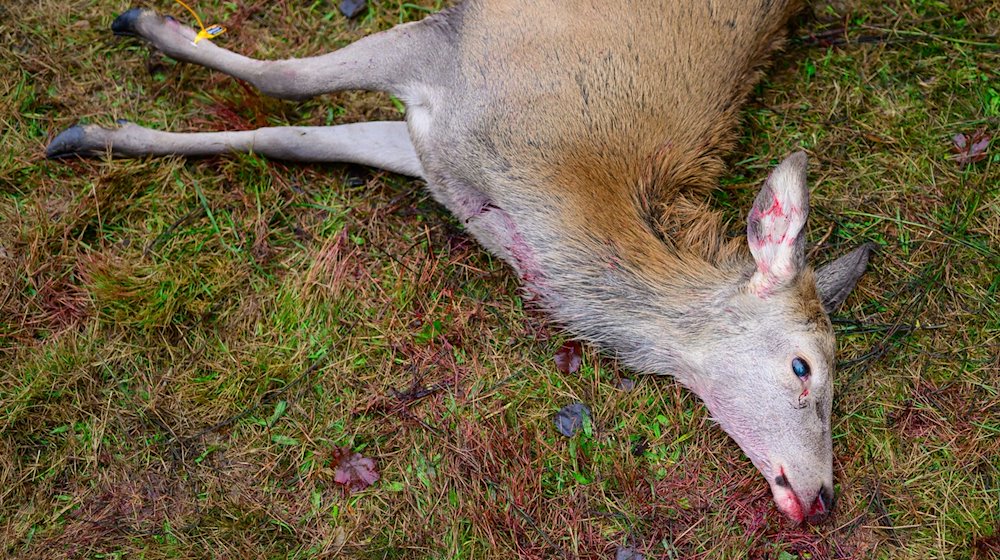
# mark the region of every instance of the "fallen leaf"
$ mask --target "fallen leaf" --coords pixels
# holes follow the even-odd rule
[[[955,153],[954,159],[959,162],[961,167],[965,167],[982,160],[986,158],[986,150],[992,138],[986,131],[985,128],[981,128],[969,135],[960,132],[953,137],[953,145],[952,149]]]
[[[561,373],[568,374],[576,373],[579,369],[582,362],[582,348],[579,341],[566,341],[554,356],[557,368]]]
[[[334,482],[346,486],[352,491],[363,490],[377,481],[379,477],[374,460],[363,456],[359,453],[353,453],[347,448],[341,448],[339,455],[339,460],[335,471]]]
[[[631,453],[634,457],[640,457],[647,451],[649,444],[648,440],[645,438],[640,436],[638,440],[634,443],[632,448]]]
[[[645,556],[631,547],[626,547],[618,546],[616,551],[615,560],[644,560]]]
[[[566,437],[571,437],[585,425],[585,422],[589,422],[591,417],[591,411],[587,406],[581,403],[577,402],[568,405],[562,408],[557,414],[554,421],[559,432]]]
[[[359,15],[367,6],[367,0],[342,0],[338,7],[340,12],[349,19],[352,19]]]

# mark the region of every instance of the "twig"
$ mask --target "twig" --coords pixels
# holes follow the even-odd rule
[[[897,529],[890,516],[883,500],[878,481],[874,480],[869,487],[871,494],[871,499],[869,506],[873,508],[878,515],[877,521],[881,524],[881,527],[889,530],[889,539],[894,545],[899,546],[899,541],[895,533]]]
[[[919,30],[912,31],[908,30],[888,29],[867,25],[862,25],[857,27],[848,28],[844,27],[813,33],[795,38],[795,43],[805,47],[816,47],[847,46],[863,44],[886,44],[911,42],[923,39],[927,39],[989,49],[1000,50],[1000,36],[994,35],[972,35],[976,40],[967,39],[937,34]],[[857,33],[861,31],[871,31],[876,33],[867,35]]]
[[[898,35],[903,37],[922,38],[932,39],[939,41],[1000,50],[1000,36],[994,35],[973,35],[978,39],[985,39],[992,42],[976,41],[941,35],[920,30],[906,30],[894,29],[888,30],[872,26],[864,25],[860,28],[881,32],[886,35]]]
[[[918,304],[924,302],[927,296],[927,289],[922,289],[903,310],[898,313],[894,322],[887,330],[885,336],[873,346],[871,351],[855,359],[845,361],[838,365],[838,369],[846,370],[850,368],[855,368],[844,387],[848,387],[854,384],[858,378],[894,348],[896,344],[890,344],[897,334],[911,334],[914,330],[911,325],[903,323],[902,319],[911,315]],[[921,277],[914,287],[924,287],[926,278]]]
[[[411,404],[437,393],[449,386],[447,382],[435,384],[429,387],[424,387],[420,379],[415,376],[410,388],[402,392],[390,387],[390,393],[397,402],[393,403],[377,402],[368,407],[364,412],[372,411],[379,412],[386,416],[393,414],[416,422],[426,429],[438,435],[445,434],[441,429],[431,425],[413,413],[410,409]],[[441,354],[440,350],[435,357]],[[360,413],[355,411],[354,415]]]

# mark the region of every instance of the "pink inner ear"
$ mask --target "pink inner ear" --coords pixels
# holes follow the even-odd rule
[[[749,222],[759,224],[755,234],[748,235],[748,243],[757,264],[757,271],[751,280],[750,289],[761,298],[767,296],[776,288],[793,277],[796,272],[796,241],[801,232],[805,222],[805,216],[802,208],[787,199],[784,205],[778,195],[772,193],[772,204],[764,211],[755,206],[751,213]],[[749,231],[754,232],[754,228],[750,226]]]
[[[773,201],[772,205],[767,211],[760,213],[763,215],[782,215],[782,206],[777,196],[772,193],[772,197]]]
[[[773,170],[755,201],[748,218],[747,229],[748,244],[757,265],[757,270],[750,282],[750,291],[764,298],[785,283],[793,279],[802,263],[802,246],[800,242],[808,211],[808,191],[805,183],[806,163],[805,155],[800,152],[789,157]]]

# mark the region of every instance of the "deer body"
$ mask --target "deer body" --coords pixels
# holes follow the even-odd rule
[[[867,246],[814,273],[803,261],[804,224],[808,206],[804,155],[793,155],[772,173],[750,213],[747,238],[727,239],[721,217],[704,200],[722,168],[720,157],[730,147],[740,106],[796,7],[791,1],[722,1],[468,0],[452,9],[366,38],[336,52],[306,59],[265,62],[245,58],[205,41],[193,45],[194,31],[149,11],[131,10],[115,20],[114,31],[139,36],[170,56],[211,67],[250,81],[267,94],[296,99],[342,89],[376,89],[397,95],[407,105],[407,121],[233,132],[174,134],[127,124],[116,130],[80,125],[63,132],[49,147],[49,156],[113,154],[123,156],[175,153],[200,156],[250,150],[270,156],[305,161],[351,161],[424,178],[432,195],[452,212],[481,244],[511,265],[540,305],[575,333],[602,346],[639,372],[673,375],[698,394],[768,480],[780,509],[797,521],[829,512],[832,498],[832,454],[829,430],[834,342],[826,311],[843,300],[866,265]]]

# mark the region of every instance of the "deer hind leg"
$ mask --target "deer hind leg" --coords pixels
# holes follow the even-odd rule
[[[350,89],[382,91],[405,97],[409,87],[428,80],[426,74],[436,68],[433,59],[447,58],[448,41],[443,36],[442,26],[435,23],[446,17],[444,13],[417,22],[400,25],[392,29],[366,37],[334,52],[309,58],[262,61],[234,53],[205,39],[194,44],[196,32],[169,16],[162,16],[152,10],[133,8],[118,16],[112,24],[112,31],[117,35],[135,36],[175,59],[208,67],[249,82],[266,94],[278,98],[299,100],[330,92]]]
[[[270,127],[247,131],[188,133],[163,132],[122,121],[118,129],[110,129],[92,125],[76,125],[59,134],[48,146],[45,154],[51,158],[75,156],[99,156],[107,153],[121,157],[176,155],[201,157],[240,152],[251,152],[272,158],[306,162],[344,162],[362,164],[416,177],[423,177],[424,173],[404,122],[366,122],[324,127]]]

